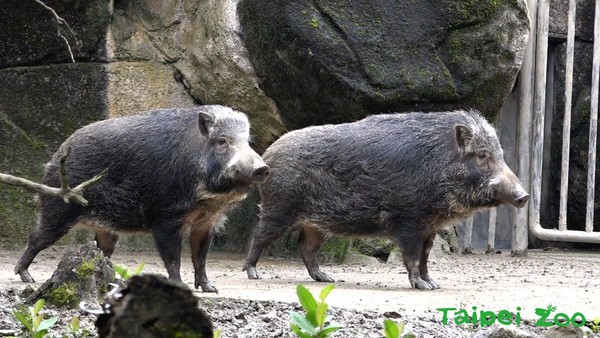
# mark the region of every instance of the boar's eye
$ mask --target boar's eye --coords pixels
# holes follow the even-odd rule
[[[222,138],[218,138],[216,142],[216,151],[221,154],[227,151],[228,145],[229,147],[229,141],[226,139],[228,138],[220,137]]]
[[[479,161],[485,161],[489,159],[490,155],[490,153],[486,151],[480,151],[479,153],[478,151],[477,157]]]

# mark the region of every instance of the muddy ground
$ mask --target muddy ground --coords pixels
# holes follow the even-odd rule
[[[430,260],[430,273],[443,288],[435,291],[422,291],[410,289],[405,269],[400,265],[375,262],[351,265],[323,265],[322,269],[337,279],[335,288],[327,300],[332,308],[332,318],[346,328],[333,337],[382,337],[382,325],[384,318],[390,317],[406,323],[405,333],[412,332],[418,337],[492,337],[492,329],[469,324],[453,325],[454,311],[449,311],[451,325],[443,325],[441,308],[465,309],[471,313],[474,306],[479,310],[494,311],[508,310],[524,319],[515,329],[528,333],[523,337],[549,337],[549,328],[535,327],[536,308],[556,307],[555,313],[564,313],[570,316],[578,312],[590,320],[600,315],[600,251],[577,252],[567,251],[530,251],[526,257],[510,257],[509,253],[438,256]],[[295,289],[297,284],[303,284],[316,294],[324,285],[311,280],[299,259],[278,259],[263,257],[258,266],[263,280],[248,280],[245,272],[241,271],[243,255],[215,252],[210,254],[207,266],[209,277],[219,290],[218,294],[196,293],[215,326],[221,330],[223,337],[291,337],[289,310],[299,311]],[[12,271],[20,252],[0,250],[0,335],[16,335],[20,328],[11,313],[19,302],[19,294],[26,286]],[[145,272],[167,275],[156,252],[129,252],[117,251],[113,257],[113,262],[134,268],[140,262],[146,262]],[[66,247],[53,247],[41,253],[29,269],[36,282],[35,288],[51,276]],[[58,315],[61,320],[51,332],[57,334],[66,332],[66,324],[78,311],[60,311],[50,308],[47,313]],[[193,269],[187,252],[182,259],[182,277],[189,286],[193,286]],[[94,315],[80,314],[83,326],[93,331]],[[507,327],[497,324],[494,329]]]

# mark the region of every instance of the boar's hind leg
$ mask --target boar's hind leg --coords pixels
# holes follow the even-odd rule
[[[183,283],[180,274],[181,239],[181,236],[179,226],[176,222],[171,223],[169,222],[156,224],[151,226],[155,244],[164,263],[170,279],[174,281]]]
[[[302,258],[310,275],[315,281],[322,282],[334,282],[333,278],[320,271],[317,256],[317,252],[323,243],[324,241],[324,235],[319,229],[307,224],[302,227],[302,231],[299,240],[299,247]]]
[[[264,248],[281,236],[285,231],[293,225],[295,221],[288,216],[282,217],[275,220],[262,215],[254,232],[251,241],[250,246],[243,269],[246,271],[249,279],[261,279],[260,275],[256,269],[256,265]]]
[[[99,249],[103,252],[104,256],[110,258],[114,252],[116,245],[118,241],[118,235],[109,231],[103,230],[98,228],[95,233],[95,240]]]
[[[440,287],[429,275],[428,270],[428,266],[427,268],[428,262],[429,254],[433,246],[434,240],[436,236],[435,233],[426,238],[422,252],[420,263],[420,275],[423,280],[427,282],[431,285],[432,289],[439,289]]]
[[[38,228],[30,235],[28,244],[26,249],[17,263],[14,269],[15,274],[19,274],[23,282],[29,282],[33,284],[34,280],[28,271],[28,268],[38,253],[47,248],[53,244],[67,233],[74,224],[73,220],[62,223],[58,225],[42,222]]]
[[[409,234],[403,233],[398,236],[398,244],[402,253],[404,263],[408,272],[408,275],[411,287],[424,290],[430,290],[435,288],[427,281],[423,280],[421,273],[421,261],[425,244],[421,234],[417,233],[413,234],[414,233]]]
[[[206,260],[214,235],[213,227],[208,227],[199,225],[201,226],[193,228],[190,234],[190,242],[192,253],[192,258],[195,274],[195,280],[194,285],[196,289],[200,286],[203,292],[218,292],[218,290],[212,285],[208,279],[206,271]]]

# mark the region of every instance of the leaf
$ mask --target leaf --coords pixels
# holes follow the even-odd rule
[[[37,329],[39,331],[47,330],[56,324],[56,323],[58,319],[57,317],[51,317],[51,318],[43,320],[39,325]]]
[[[139,263],[135,271],[134,270],[134,275],[139,275],[141,273],[145,266],[145,262],[140,262],[142,263]]]
[[[321,326],[325,323],[326,317],[326,313],[328,309],[328,304],[323,302],[324,303],[319,303],[315,312],[315,316],[316,324],[317,326]]]
[[[35,332],[39,331],[38,328],[40,324],[42,321],[43,317],[41,315],[37,315],[37,316],[33,318],[32,323],[33,331]]]
[[[71,331],[74,333],[78,331],[80,327],[80,320],[78,316],[74,316],[71,321],[70,323]]]
[[[40,338],[44,337],[47,333],[47,331],[45,330],[40,330],[42,331],[38,331],[34,333],[33,338]]]
[[[29,332],[33,332],[33,330],[30,321],[29,323],[29,318],[24,314],[20,312],[16,311],[14,311],[13,314],[19,321],[22,324],[26,327]]]
[[[321,290],[320,295],[319,297],[321,301],[324,301],[331,291],[334,289],[335,285],[336,284],[328,284]]]
[[[304,338],[311,338],[314,336],[309,335],[306,333],[302,332],[302,331],[297,325],[293,324],[291,324],[291,328],[294,333],[299,337]]]
[[[316,327],[306,318],[297,312],[291,311],[290,314],[292,320],[295,325],[296,325],[305,332],[309,334],[311,336],[315,336],[317,331]]]
[[[45,300],[43,299],[39,299],[34,305],[34,311],[33,315],[37,315],[43,308],[45,304]]]
[[[313,296],[307,288],[300,284],[298,285],[297,286],[297,293],[300,303],[305,310],[308,311],[315,311],[317,307],[317,303]]]
[[[384,333],[386,338],[399,338],[401,333],[402,333],[404,324],[402,323],[399,325],[394,321],[390,319],[385,319],[384,322]]]
[[[297,293],[300,303],[305,310],[306,314],[305,318],[309,320],[315,327],[319,326],[316,317],[317,303],[314,297],[311,293],[307,288],[300,284],[297,287]]]
[[[338,324],[333,323],[322,329],[318,332],[318,336],[324,338],[330,336],[328,335],[342,328],[342,326]]]
[[[130,276],[127,268],[123,265],[121,265],[115,264],[114,266],[115,272],[122,278],[120,279],[126,280],[130,278]]]

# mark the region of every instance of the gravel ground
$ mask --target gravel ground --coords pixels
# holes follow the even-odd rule
[[[327,300],[332,320],[344,326],[331,337],[383,337],[383,320],[389,318],[406,323],[405,333],[413,333],[417,337],[471,337],[475,338],[522,337],[600,337],[586,332],[570,332],[534,326],[534,308],[554,304],[560,312],[572,314],[577,310],[585,314],[587,319],[600,315],[600,279],[596,267],[600,257],[598,252],[571,253],[567,252],[530,252],[527,258],[515,258],[508,255],[458,255],[434,258],[430,269],[442,286],[441,290],[426,292],[411,290],[402,267],[379,263],[338,266],[324,265],[323,269],[339,280]],[[312,282],[301,264],[295,260],[270,259],[266,257],[259,262],[259,269],[264,279],[250,282],[241,270],[243,256],[223,253],[214,253],[209,256],[208,268],[209,276],[220,291],[219,295],[194,292],[215,326],[221,331],[221,337],[295,337],[290,329],[290,310],[302,312],[295,294],[295,286],[300,283],[306,285],[315,295],[324,285]],[[11,273],[20,252],[0,251],[0,336],[19,336],[21,327],[12,314],[20,303],[23,292],[27,286]],[[470,324],[443,324],[439,307],[456,307],[470,310],[472,306],[495,311],[506,309],[513,312],[516,307],[522,307],[523,323],[517,327],[499,325],[483,328]],[[62,337],[68,334],[68,324],[74,316],[80,316],[82,328],[89,330],[95,338],[94,316],[77,310],[58,310],[49,306],[44,311],[49,316],[58,316],[58,322],[50,332],[50,337]],[[40,255],[29,270],[39,282],[49,278],[65,248],[50,248]],[[133,253],[121,252],[112,259],[117,263],[133,266],[142,261],[146,262],[145,272],[165,274],[159,258],[152,252]],[[192,265],[184,260],[182,278],[189,283],[193,282]],[[42,283],[34,283],[32,287],[39,287]]]

